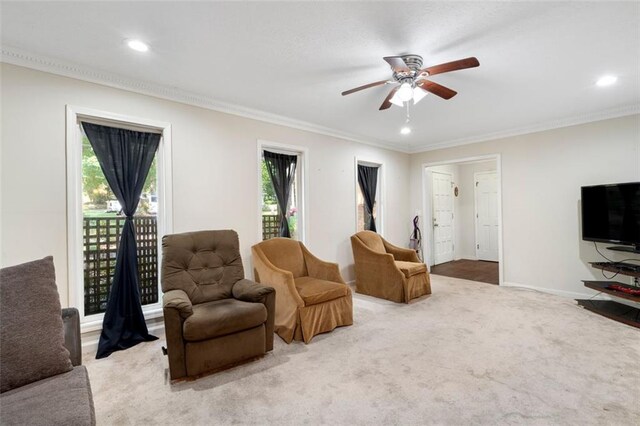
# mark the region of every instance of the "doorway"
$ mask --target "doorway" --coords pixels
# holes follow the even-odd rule
[[[503,274],[501,224],[501,179],[499,154],[479,157],[459,159],[435,163],[423,164],[423,201],[425,230],[425,262],[429,265],[432,274],[441,275],[495,284],[501,283]]]

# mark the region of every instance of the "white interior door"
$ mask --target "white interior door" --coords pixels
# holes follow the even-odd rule
[[[453,204],[452,193],[451,174],[439,172],[432,172],[432,189],[433,211],[434,258],[434,265],[454,260],[453,223]]]
[[[497,174],[494,170],[493,172],[481,172],[475,174],[476,236],[476,256],[479,260],[498,261],[498,237],[499,233],[498,210],[498,181]]]

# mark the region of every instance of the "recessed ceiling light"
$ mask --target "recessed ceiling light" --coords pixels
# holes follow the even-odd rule
[[[597,86],[602,87],[609,86],[613,84],[617,81],[617,77],[613,75],[606,75],[599,78],[596,83]]]
[[[407,135],[411,133],[411,128],[407,126],[401,128],[400,133],[403,135]]]
[[[139,52],[145,52],[149,50],[149,46],[145,43],[141,41],[136,39],[131,39],[133,40],[127,40],[127,43],[128,47]]]

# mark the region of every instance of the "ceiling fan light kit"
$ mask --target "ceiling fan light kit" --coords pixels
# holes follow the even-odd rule
[[[400,85],[400,86],[395,96],[397,96],[401,102],[406,102],[413,98],[413,86],[412,82],[406,81]]]
[[[382,58],[390,65],[393,72],[391,80],[384,80],[360,86],[341,93],[345,96],[369,88],[385,84],[400,84],[390,91],[379,109],[384,110],[388,109],[391,105],[404,106],[404,103],[413,100],[414,105],[422,99],[428,92],[447,100],[455,96],[457,92],[425,78],[435,75],[479,66],[479,62],[475,57],[471,57],[438,65],[422,68],[423,59],[420,55],[411,54],[398,56],[391,56]]]

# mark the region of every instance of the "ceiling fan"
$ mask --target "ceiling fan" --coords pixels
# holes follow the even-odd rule
[[[413,98],[414,104],[418,102],[429,92],[447,100],[455,96],[457,92],[439,84],[426,79],[430,76],[480,66],[479,61],[474,57],[467,58],[433,66],[422,68],[423,60],[421,56],[412,54],[397,56],[391,56],[382,58],[390,65],[393,72],[392,80],[383,80],[361,86],[342,92],[342,97],[362,90],[386,84],[397,84],[386,97],[379,110],[386,110],[393,104],[402,106]]]

